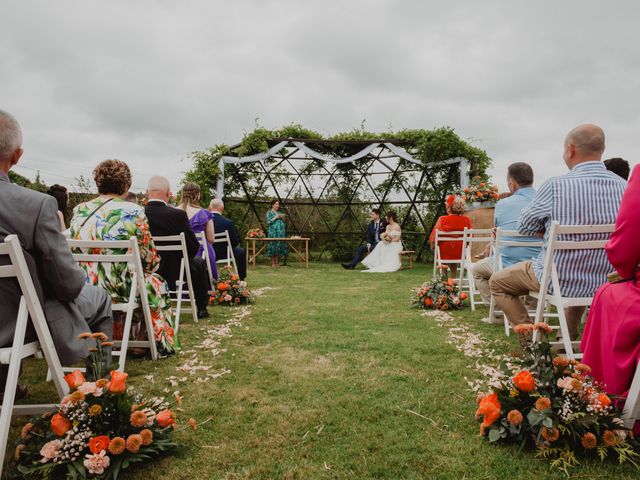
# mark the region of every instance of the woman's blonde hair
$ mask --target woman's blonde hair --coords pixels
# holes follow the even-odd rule
[[[184,184],[181,193],[181,198],[180,205],[184,210],[188,206],[200,206],[199,202],[200,198],[201,190],[199,185],[193,182],[188,182]]]
[[[453,200],[449,208],[451,213],[452,214],[457,215],[461,215],[465,212],[466,208],[466,204],[465,200],[458,196]]]

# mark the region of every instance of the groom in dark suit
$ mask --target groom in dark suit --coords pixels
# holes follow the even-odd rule
[[[370,253],[380,241],[380,236],[385,230],[387,226],[387,222],[383,219],[381,219],[381,210],[376,208],[371,211],[371,221],[367,229],[367,243],[365,246],[361,246],[357,249],[351,263],[343,263],[342,266],[346,269],[350,270],[354,269],[359,262],[364,258],[365,254]]]
[[[238,269],[238,274],[241,280],[244,280],[246,276],[246,261],[245,250],[239,245],[240,241],[238,232],[232,220],[223,216],[224,210],[224,204],[222,200],[216,198],[210,201],[209,210],[212,214],[212,218],[215,232],[220,233],[227,231],[229,236],[233,253]],[[227,259],[227,248],[225,244],[219,242],[213,244],[217,260]]]

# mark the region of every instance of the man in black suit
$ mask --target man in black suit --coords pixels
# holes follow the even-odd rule
[[[359,262],[364,258],[365,254],[372,251],[380,240],[380,236],[385,230],[387,226],[387,222],[381,218],[381,210],[376,208],[371,211],[371,221],[367,230],[367,242],[366,246],[360,246],[357,250],[351,262],[340,264],[346,269],[350,270],[354,269]]]
[[[209,207],[209,211],[213,213],[212,217],[215,233],[221,233],[227,231],[229,236],[233,253],[238,269],[238,274],[241,280],[244,280],[246,276],[246,261],[245,250],[239,244],[240,240],[238,232],[232,220],[223,216],[224,210],[224,204],[222,200],[216,198],[211,201]],[[214,243],[215,256],[217,260],[226,259],[228,254],[225,243]]]
[[[170,185],[168,180],[161,176],[153,176],[149,181],[147,193],[149,201],[145,208],[145,213],[148,219],[150,230],[152,236],[170,236],[185,233],[186,246],[189,259],[190,271],[197,308],[197,318],[205,318],[209,315],[207,309],[208,301],[208,278],[205,260],[196,255],[199,248],[199,244],[190,226],[186,212],[168,205],[168,199],[170,195]],[[181,252],[174,251],[161,252],[161,261],[157,271],[168,283],[171,289],[175,289],[180,272]]]

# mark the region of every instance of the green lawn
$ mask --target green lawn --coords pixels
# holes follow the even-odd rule
[[[212,318],[195,325],[189,318],[182,326],[182,355],[154,363],[134,359],[128,366],[132,385],[149,393],[170,395],[178,389],[184,397],[182,420],[194,417],[201,424],[196,431],[182,430],[176,436],[185,446],[178,456],[153,463],[124,477],[136,479],[423,479],[523,479],[560,477],[545,462],[511,448],[493,446],[478,438],[478,423],[474,420],[475,398],[466,381],[478,377],[474,362],[447,343],[448,330],[409,306],[410,289],[425,280],[430,273],[425,265],[392,274],[368,274],[344,270],[337,264],[315,263],[307,270],[295,264],[275,270],[262,265],[248,277],[252,289],[269,287],[231,331],[232,336],[222,336],[220,346],[211,343],[219,329],[239,309],[211,306]],[[472,313],[467,309],[453,314],[503,352],[516,348],[515,338],[506,339],[500,328],[479,323],[486,309]],[[639,472],[630,467],[588,462],[573,471],[573,478],[638,478]],[[189,361],[196,366],[210,366],[211,370],[175,370]],[[168,377],[188,378],[176,386],[169,385]],[[214,377],[221,375],[196,384],[197,378]]]

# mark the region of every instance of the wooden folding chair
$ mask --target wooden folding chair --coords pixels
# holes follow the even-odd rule
[[[119,359],[118,368],[121,372],[125,370],[127,348],[146,348],[150,350],[152,360],[157,360],[158,357],[154,334],[154,330],[148,300],[145,279],[136,237],[132,237],[128,240],[115,240],[111,241],[99,240],[67,240],[72,252],[73,257],[77,262],[112,263],[127,263],[131,277],[131,288],[127,302],[123,303],[117,303],[113,300],[112,311],[125,311],[125,320],[122,341],[114,341],[114,346],[121,349],[111,353]],[[147,332],[147,340],[141,341],[130,340],[133,315],[136,308],[141,308]]]
[[[209,279],[211,288],[209,291],[210,295],[214,293],[215,289],[216,281],[211,266],[209,254],[207,246],[208,242],[206,238],[205,232],[201,232],[195,235],[203,249],[202,254],[202,258],[205,260]]]
[[[493,255],[493,273],[498,272],[504,268],[503,259],[504,248],[509,247],[542,247],[544,243],[541,239],[530,240],[534,237],[525,236],[514,230],[505,230],[499,227],[495,229],[496,231]],[[489,318],[494,318],[495,313],[500,311],[496,309],[494,296],[491,294]],[[505,314],[504,321],[505,334],[509,337],[511,326],[509,321]],[[533,311],[529,313],[536,314]],[[531,239],[526,241],[523,239]]]
[[[217,233],[214,234],[214,245],[217,243],[226,243],[226,258],[220,259],[216,258],[216,264],[220,264],[222,263],[229,267],[233,264],[233,269],[236,274],[238,274],[238,269],[230,239],[228,231]]]
[[[471,310],[475,311],[475,306],[483,303],[475,297],[480,295],[476,290],[472,272],[473,259],[472,252],[472,248],[474,244],[484,244],[489,243],[492,249],[494,239],[492,229],[471,229],[465,228],[464,231],[462,249],[462,256],[460,265],[460,269],[458,273],[458,282],[461,292],[465,287],[468,291]]]
[[[181,256],[179,277],[174,288],[169,290],[169,294],[176,305],[175,312],[175,321],[174,330],[177,335],[179,328],[182,305],[185,302],[190,304],[190,309],[194,322],[198,323],[197,313],[197,309],[190,270],[189,257],[186,246],[186,240],[183,232],[178,235],[168,236],[154,236],[153,240],[156,248],[159,252],[168,251],[180,252]],[[187,288],[185,289],[185,283]]]
[[[549,234],[543,272],[539,291],[528,293],[538,300],[535,318],[536,322],[542,321],[545,315],[545,307],[551,306],[556,308],[560,326],[554,328],[559,329],[562,337],[560,341],[552,341],[550,344],[563,347],[567,356],[573,359],[578,359],[582,357],[582,353],[574,351],[574,347],[579,349],[579,341],[571,341],[565,314],[565,308],[579,306],[588,308],[592,304],[593,296],[583,297],[566,297],[562,295],[558,273],[554,259],[555,253],[564,250],[589,250],[604,249],[610,235],[615,229],[615,224],[593,225],[560,225],[558,221],[553,221]],[[584,235],[602,237],[596,240],[574,240],[575,236],[586,236]],[[565,236],[570,235],[574,238],[560,240],[560,235]],[[538,333],[534,332],[534,341],[538,340]],[[547,292],[551,281],[552,293]]]
[[[11,347],[0,348],[0,364],[9,365],[0,415],[0,477],[2,470],[12,415],[33,415],[55,410],[59,405],[50,404],[14,405],[22,359],[42,352],[49,368],[53,372],[52,377],[58,395],[60,399],[69,393],[69,388],[64,379],[64,374],[30,273],[17,235],[8,235],[0,245],[0,256],[8,256],[11,263],[0,266],[0,278],[9,281],[13,278],[17,279],[21,294],[13,342]],[[25,343],[25,338],[29,317],[33,325],[38,340],[33,342]]]

